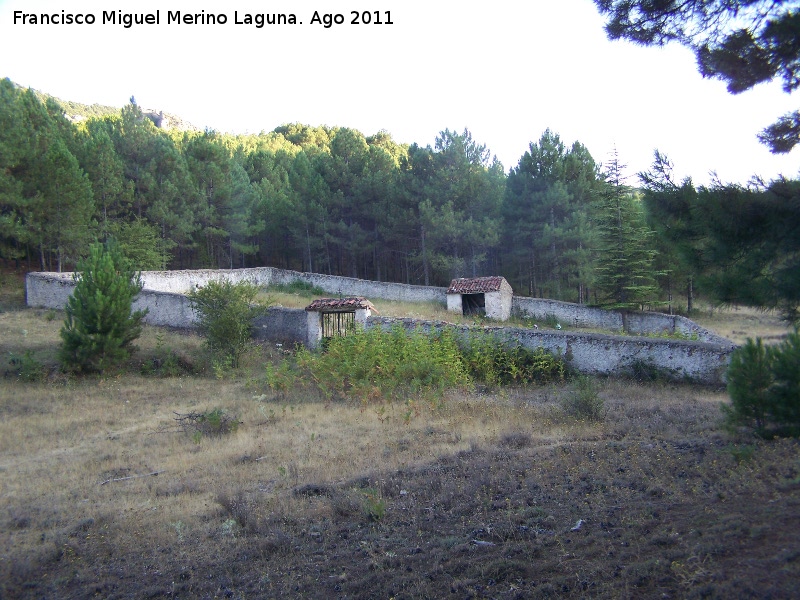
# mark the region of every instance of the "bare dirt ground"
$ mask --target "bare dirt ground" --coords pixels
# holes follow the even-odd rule
[[[0,489],[0,598],[795,598],[800,577],[800,446],[796,440],[765,441],[723,428],[719,406],[727,400],[723,391],[673,384],[610,380],[597,382],[607,411],[601,423],[583,423],[565,416],[559,405],[573,385],[474,391],[450,396],[442,407],[421,406],[417,417],[405,423],[402,407],[331,403],[293,393],[271,394],[262,383],[260,365],[281,355],[279,349],[257,348],[240,374],[217,380],[204,365],[200,340],[190,335],[148,328],[140,341],[141,350],[121,372],[101,378],[66,378],[49,368],[43,382],[24,382],[6,358],[31,350],[31,356],[51,368],[62,315],[22,307],[17,286],[7,286],[0,307]],[[241,423],[235,432],[222,436],[193,435],[175,428],[175,414],[221,407]],[[138,374],[168,347],[188,373],[166,378]]]

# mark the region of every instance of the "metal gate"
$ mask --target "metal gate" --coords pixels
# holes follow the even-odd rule
[[[355,312],[324,312],[321,314],[322,320],[322,338],[328,338],[339,336],[345,336],[355,331]]]

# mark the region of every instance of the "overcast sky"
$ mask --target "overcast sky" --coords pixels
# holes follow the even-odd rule
[[[679,176],[691,176],[697,185],[708,183],[711,170],[724,182],[746,182],[752,175],[797,177],[800,173],[800,151],[775,157],[756,138],[757,132],[797,106],[797,99],[782,92],[778,84],[764,85],[738,96],[728,95],[722,82],[701,79],[691,53],[680,47],[642,48],[623,42],[608,42],[592,0],[545,0],[474,2],[443,0],[232,0],[225,2],[193,1],[0,0],[0,76],[64,99],[122,107],[133,94],[141,106],[174,113],[197,126],[235,133],[268,131],[286,122],[352,127],[368,135],[385,128],[400,143],[432,144],[441,129],[470,130],[477,141],[486,145],[509,170],[548,127],[569,144],[576,140],[586,145],[596,160],[605,163],[614,147],[632,175],[650,166],[654,147],[671,157]],[[94,25],[37,25],[14,23],[14,13],[92,13]],[[160,25],[103,24],[103,11],[143,14],[159,11]],[[225,14],[227,24],[167,24],[168,12]],[[234,22],[268,11],[295,15],[298,25],[247,25]],[[393,24],[351,25],[352,11],[366,11],[386,22],[388,10]],[[315,12],[343,14],[344,24],[328,28],[311,22]]]

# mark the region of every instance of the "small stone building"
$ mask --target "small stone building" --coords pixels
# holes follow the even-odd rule
[[[447,310],[465,315],[478,315],[502,321],[508,320],[511,313],[513,290],[506,280],[498,275],[489,277],[467,278],[453,279],[447,291]]]
[[[314,300],[310,305],[305,308],[307,315],[308,345],[313,348],[319,346],[323,340],[339,335],[346,335],[355,330],[357,323],[364,327],[367,319],[372,313],[377,311],[370,301],[362,297],[350,297],[346,298],[326,298]]]

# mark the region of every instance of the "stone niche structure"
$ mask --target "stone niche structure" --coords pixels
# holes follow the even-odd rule
[[[370,301],[362,297],[351,297],[347,298],[324,298],[315,300],[304,309],[307,313],[308,343],[309,347],[317,347],[321,345],[324,339],[345,335],[355,330],[357,323],[362,327],[366,327],[367,319],[372,313],[377,311]]]
[[[513,292],[512,288],[504,278],[499,276],[491,276],[489,277],[467,278],[453,279],[447,291],[447,310],[465,315],[479,315],[505,322],[510,317],[512,304]]]

